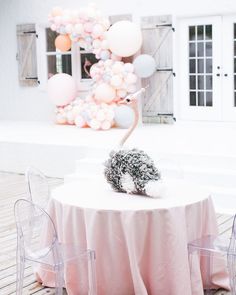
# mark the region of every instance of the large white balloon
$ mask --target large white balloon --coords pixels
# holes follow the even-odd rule
[[[48,80],[48,94],[51,101],[57,106],[64,106],[70,103],[76,96],[76,84],[73,78],[69,75],[64,73],[60,73],[53,76]]]
[[[133,124],[135,117],[135,115],[133,109],[126,105],[120,105],[122,106],[117,106],[114,110],[115,114],[114,119],[116,126],[122,128],[128,128]]]
[[[143,55],[140,55],[136,58],[135,59],[133,63],[134,67],[135,74],[141,78],[146,78],[152,76],[156,69],[156,63],[154,58],[150,55],[146,54],[141,54]]]
[[[129,21],[120,21],[115,23],[115,24],[111,26],[107,34],[107,38],[109,47],[111,51],[115,54],[119,56],[126,57],[130,56],[136,53],[140,48],[142,44],[142,34],[140,28],[135,24]]]

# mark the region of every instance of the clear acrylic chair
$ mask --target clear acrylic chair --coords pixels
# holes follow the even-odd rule
[[[50,190],[47,178],[46,177],[40,170],[32,166],[31,166],[29,167],[28,167],[25,173],[26,180],[28,188],[29,196],[28,194],[29,198],[28,199],[44,208],[47,206],[50,195]]]
[[[188,252],[189,254],[190,272],[192,276],[194,265],[194,258],[196,254],[198,260],[202,258],[202,266],[204,267],[205,275],[205,282],[204,284],[205,294],[213,294],[217,291],[212,288],[212,277],[214,273],[214,264],[216,260],[221,261],[221,267],[227,266],[229,275],[230,289],[231,295],[236,295],[236,239],[236,217],[234,217],[231,236],[230,239],[226,238],[222,238],[215,236],[209,235],[197,240],[193,241],[188,244]]]
[[[48,273],[55,287],[55,294],[59,295],[63,294],[64,279],[66,276],[66,283],[74,278],[73,284],[79,284],[79,289],[82,294],[96,295],[96,283],[95,260],[95,252],[91,250],[80,250],[79,245],[63,244],[59,243],[56,229],[52,219],[41,207],[26,199],[20,199],[15,202],[14,210],[17,232],[17,266],[16,289],[16,295],[22,295],[24,275],[25,263],[30,262],[35,268],[40,266],[40,270]]]

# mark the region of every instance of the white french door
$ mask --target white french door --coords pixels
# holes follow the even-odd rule
[[[225,121],[236,121],[236,15],[234,16],[227,16],[223,17],[223,21],[222,32],[223,30],[222,39],[222,53],[223,51],[222,60],[223,65],[222,78],[222,119]]]
[[[236,17],[228,16],[216,16],[212,17],[203,17],[180,20],[178,40],[179,47],[178,48],[179,59],[178,66],[179,80],[180,116],[182,119],[195,120],[219,120],[229,121],[236,120],[236,25]]]

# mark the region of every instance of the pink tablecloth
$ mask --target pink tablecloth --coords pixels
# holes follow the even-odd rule
[[[73,242],[96,251],[96,264],[98,295],[203,295],[200,271],[195,273],[200,277],[194,279],[199,283],[191,286],[188,258],[187,243],[204,235],[217,233],[216,217],[211,199],[206,191],[181,181],[170,181],[165,184],[166,189],[162,199],[156,199],[113,192],[103,179],[91,180],[81,179],[80,181],[63,185],[55,189],[52,193],[52,198],[49,205],[49,212],[55,222],[60,241],[67,243]],[[215,284],[222,286],[227,286],[227,274],[223,271],[216,274]],[[46,286],[47,284],[47,274],[38,272]],[[70,286],[70,294],[75,295],[80,294]]]

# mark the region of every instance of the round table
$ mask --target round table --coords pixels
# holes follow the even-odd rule
[[[162,198],[155,199],[143,196],[114,192],[102,177],[92,178],[82,178],[76,182],[67,183],[58,187],[52,191],[48,211],[55,223],[60,241],[66,243],[75,243],[96,251],[96,264],[98,295],[203,295],[202,285],[191,286],[187,246],[188,242],[209,234],[217,234],[217,227],[216,218],[211,198],[206,190],[181,180],[163,182],[164,189]],[[217,278],[217,284],[222,286],[227,285],[227,276],[223,274]],[[78,295],[78,291],[74,290],[71,294]],[[47,285],[46,275],[43,283]]]

